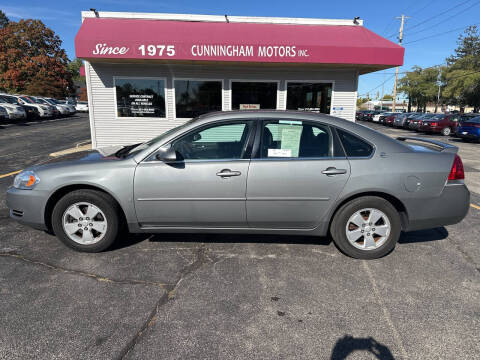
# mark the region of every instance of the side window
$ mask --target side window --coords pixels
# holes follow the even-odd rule
[[[249,130],[248,122],[239,122],[241,123],[219,124],[190,133],[175,141],[171,146],[186,160],[193,159],[202,160],[225,159],[242,159],[246,150],[247,141]]]
[[[323,125],[298,121],[281,120],[277,121],[265,123],[262,133],[261,146],[261,158],[306,158],[327,157],[331,157],[331,133],[328,127]]]
[[[367,157],[371,155],[373,151],[373,146],[356,136],[342,130],[338,129],[338,134],[340,138],[348,158],[349,157]]]

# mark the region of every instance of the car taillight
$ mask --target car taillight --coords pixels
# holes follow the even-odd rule
[[[430,125],[433,126],[438,126],[438,123],[436,122],[431,122]]]
[[[447,180],[463,180],[464,178],[464,169],[463,164],[461,158],[457,155],[455,155],[454,161],[449,175]]]

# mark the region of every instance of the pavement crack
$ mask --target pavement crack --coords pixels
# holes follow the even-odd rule
[[[151,281],[128,279],[126,280],[114,279],[78,270],[69,269],[61,267],[51,264],[28,258],[20,254],[13,252],[0,252],[0,257],[7,257],[14,258],[23,262],[43,267],[54,271],[59,272],[81,276],[87,277],[95,280],[99,282],[103,282],[126,285],[143,285],[154,286],[159,287],[163,289],[168,289],[169,284]]]
[[[207,253],[208,249],[206,248],[205,244],[201,244],[196,250],[194,254],[194,260],[183,268],[180,272],[179,276],[175,282],[164,286],[166,293],[161,296],[155,305],[151,313],[135,336],[130,340],[120,353],[118,359],[125,359],[137,344],[144,333],[154,325],[158,318],[158,313],[163,306],[176,297],[176,291],[183,280],[207,263],[215,264],[216,260],[212,259]]]

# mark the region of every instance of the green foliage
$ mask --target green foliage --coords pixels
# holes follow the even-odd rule
[[[0,29],[3,28],[8,25],[9,21],[9,20],[5,13],[1,10],[0,11]]]
[[[389,101],[393,100],[393,96],[389,94],[386,94],[380,99],[385,101]]]
[[[70,62],[69,62],[67,66],[69,71],[71,72],[73,81],[84,81],[84,77],[80,76],[80,69],[83,65],[83,63],[81,59],[75,58],[75,59]]]
[[[362,98],[363,97],[358,97],[357,100],[357,104],[356,102],[357,107],[360,107],[362,104],[367,102],[371,100],[368,95],[366,97]]]

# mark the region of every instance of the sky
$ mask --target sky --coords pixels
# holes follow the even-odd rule
[[[44,0],[40,1],[24,0],[17,2],[0,0],[0,9],[4,11],[11,20],[17,21],[22,18],[39,18],[59,35],[70,59],[75,57],[74,38],[81,24],[81,11],[94,8],[100,11],[123,11],[171,13],[254,16],[322,18],[331,19],[352,19],[357,16],[364,20],[364,26],[378,34],[397,42],[397,38],[400,22],[396,17],[404,14],[411,17],[406,20],[404,32],[405,59],[400,72],[409,70],[415,65],[426,67],[444,63],[446,57],[453,53],[458,37],[465,27],[474,24],[480,25],[480,0],[405,0],[401,2],[344,0],[329,1],[313,0],[289,1],[281,0],[271,1],[249,0],[236,1],[190,0],[159,1],[149,0],[80,0],[74,1]],[[358,95],[363,97],[368,93],[373,99],[378,94],[392,94],[395,68],[360,76]]]

